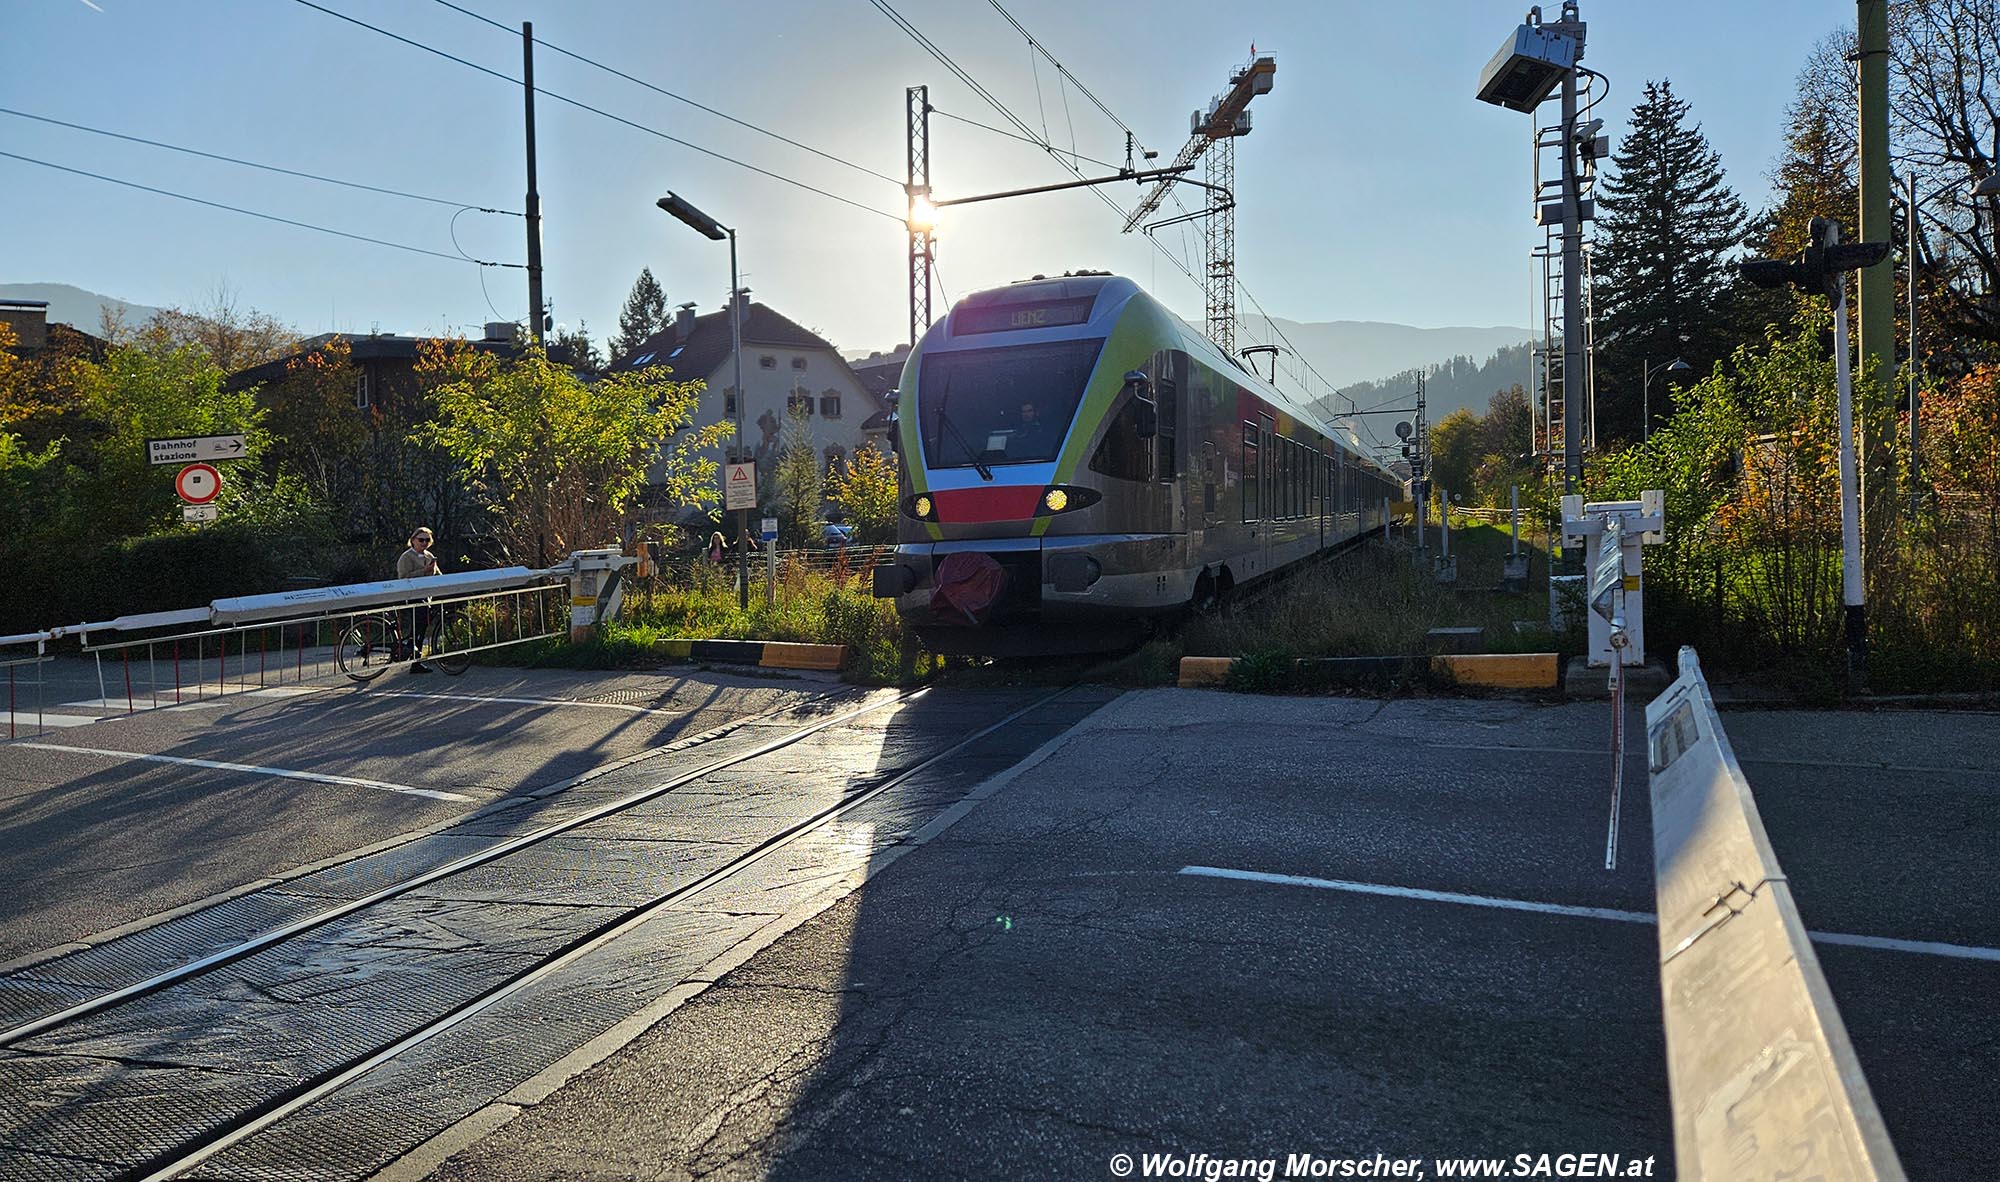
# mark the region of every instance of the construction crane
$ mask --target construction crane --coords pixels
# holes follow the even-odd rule
[[[1197,108],[1191,119],[1191,136],[1171,167],[1184,170],[1206,156],[1206,188],[1216,199],[1204,228],[1206,325],[1208,334],[1226,353],[1234,354],[1234,140],[1252,130],[1248,106],[1253,97],[1271,91],[1276,68],[1273,56],[1256,56],[1253,45],[1251,61],[1231,74],[1229,91],[1214,98],[1205,112]],[[1168,177],[1149,191],[1122,228],[1129,234],[1157,210],[1174,180]]]

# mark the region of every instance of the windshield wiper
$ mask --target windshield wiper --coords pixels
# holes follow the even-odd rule
[[[972,465],[983,480],[989,482],[995,478],[991,469],[980,457],[949,417],[946,410],[951,380],[948,376],[939,397],[937,411],[938,422],[948,430],[970,460]]]

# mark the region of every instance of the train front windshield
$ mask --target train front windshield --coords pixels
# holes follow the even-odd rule
[[[1103,339],[1089,339],[930,354],[923,357],[918,381],[919,425],[925,460],[932,469],[1052,461],[1058,453],[1104,343]]]

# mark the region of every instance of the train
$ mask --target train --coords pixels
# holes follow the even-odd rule
[[[1128,279],[1101,271],[1035,278],[965,295],[912,348],[895,396],[900,495],[896,550],[874,568],[874,596],[891,599],[923,645],[935,652],[999,656],[1108,650],[1133,643],[1166,616],[1215,610],[1231,597],[1381,527],[1404,488],[1397,478],[1304,402],[1259,377]]]

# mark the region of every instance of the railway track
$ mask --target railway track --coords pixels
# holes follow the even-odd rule
[[[976,785],[1108,699],[1068,688],[947,700],[927,689],[819,704],[819,715],[772,714],[682,749],[671,772],[657,760],[627,760],[542,800],[525,800],[409,841],[0,978],[0,1096],[40,1100],[0,1106],[0,1175],[12,1179],[361,1177],[609,1028],[798,906],[844,894],[874,861]],[[436,1079],[464,1073],[449,1096],[423,1092]],[[234,926],[240,935],[217,947],[214,932]]]

